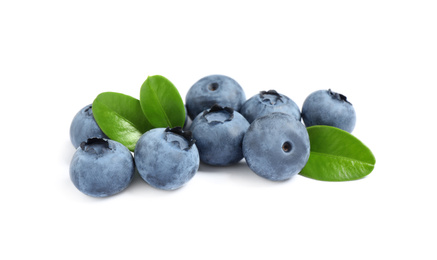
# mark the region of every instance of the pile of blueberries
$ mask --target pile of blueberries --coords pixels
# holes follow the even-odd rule
[[[247,100],[241,86],[232,78],[222,75],[211,75],[198,80],[187,92],[186,101],[187,122],[189,117],[192,122],[183,127],[167,128],[155,128],[144,133],[138,141],[133,154],[122,144],[108,138],[101,130],[94,119],[91,104],[85,107],[77,113],[71,124],[70,131],[71,142],[77,148],[70,165],[70,177],[75,187],[85,194],[95,197],[104,197],[116,194],[125,189],[131,182],[136,170],[147,183],[156,188],[166,190],[175,190],[187,183],[198,170],[200,162],[215,166],[228,166],[239,162],[244,158],[250,169],[259,176],[274,181],[284,181],[299,173],[307,163],[310,153],[310,142],[306,127],[314,125],[330,125],[352,133],[356,119],[354,108],[344,95],[328,90],[321,90],[311,93],[305,100],[301,111],[294,101],[288,97],[273,90],[263,91]]]

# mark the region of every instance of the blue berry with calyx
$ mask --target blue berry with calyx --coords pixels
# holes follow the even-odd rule
[[[344,95],[334,92],[330,90],[321,90],[311,93],[305,100],[302,107],[302,119],[307,127],[315,125],[326,125],[336,127],[351,133],[355,127],[356,119],[356,114],[353,106]]]
[[[301,121],[301,113],[299,108],[297,104],[291,99],[285,95],[281,94],[274,90],[267,91],[263,91],[247,100],[242,106],[239,112],[247,119],[249,123],[252,123],[255,119],[274,112],[281,112],[289,114],[293,116],[297,120]]]
[[[98,125],[94,118],[92,110],[92,105],[90,104],[80,110],[74,117],[70,126],[70,138],[71,142],[75,148],[78,148],[81,143],[86,141],[91,138],[108,138],[103,132]]]
[[[275,112],[259,118],[252,122],[243,139],[243,152],[246,162],[251,170],[261,177],[274,181],[283,181],[289,179],[301,171],[306,164],[310,154],[310,145],[308,133],[304,125],[298,121],[291,115],[279,112]]]
[[[192,123],[190,128],[196,141],[196,145],[198,148],[201,161],[207,164],[217,166],[225,166],[239,162],[243,158],[242,147],[242,141],[245,133],[249,127],[249,123],[247,121],[240,113],[229,107],[223,107],[218,105],[214,105],[197,116]]]
[[[87,195],[95,197],[107,197],[118,193],[128,187],[132,180],[135,170],[135,166],[132,154],[125,146],[118,142],[111,140],[100,138],[92,138],[80,144],[75,153],[70,164],[70,179],[79,191]]]
[[[199,167],[199,154],[194,140],[190,131],[185,131],[179,126],[174,128],[156,128],[148,131],[141,136],[136,145],[134,153],[134,157],[137,169],[141,177],[150,185],[158,189],[167,190],[174,190],[179,188],[186,184],[195,174]]]
[[[237,111],[239,111],[242,105],[246,101],[246,97],[243,89],[238,82],[228,76],[220,75],[212,75],[201,78],[188,90],[186,97],[186,105],[188,114],[193,121],[197,115],[215,104],[225,107],[230,107]]]

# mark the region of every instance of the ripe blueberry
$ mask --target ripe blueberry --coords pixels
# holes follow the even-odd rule
[[[354,108],[344,95],[334,92],[330,90],[321,90],[311,93],[304,102],[302,108],[302,119],[307,127],[315,125],[326,125],[336,127],[351,133],[355,126],[356,120],[356,116]]]
[[[77,149],[82,142],[86,142],[90,138],[108,138],[102,131],[95,120],[93,114],[92,109],[92,105],[90,104],[81,109],[75,116],[70,126],[70,139],[74,147]]]
[[[308,160],[310,152],[310,146],[308,133],[304,125],[289,114],[274,112],[253,121],[246,133],[243,140],[243,154],[250,169],[260,176],[273,181],[282,181],[290,178],[301,171]]]
[[[80,144],[74,155],[70,164],[70,178],[77,189],[87,195],[95,197],[106,197],[120,192],[126,188],[130,183],[133,177],[135,169],[134,161],[131,152],[125,146],[118,142],[111,140],[99,138],[92,138]]]
[[[199,150],[200,160],[205,163],[210,165],[223,166],[233,164],[238,162],[243,158],[242,149],[242,141],[245,133],[249,126],[248,122],[242,115],[231,108],[215,105],[208,109],[198,115],[191,124],[191,130],[196,141],[196,145]]]
[[[247,100],[242,106],[240,112],[251,124],[256,118],[275,112],[281,112],[289,114],[293,116],[300,121],[301,117],[301,113],[299,108],[295,102],[286,96],[282,94],[280,94],[274,90],[267,91],[263,91]]]
[[[199,154],[197,148],[194,144],[195,140],[192,137],[191,132],[187,131],[183,131],[179,126],[175,128],[157,128],[150,130],[141,136],[136,145],[134,154],[135,161],[139,174],[147,183],[156,188],[166,190],[174,190],[179,188],[188,182],[195,174],[199,167]]]
[[[230,107],[237,111],[239,111],[246,99],[245,94],[241,86],[232,78],[222,75],[211,75],[203,78],[196,82],[188,91],[186,97],[186,105],[188,114],[192,120],[200,113],[209,108],[215,104],[225,107]]]

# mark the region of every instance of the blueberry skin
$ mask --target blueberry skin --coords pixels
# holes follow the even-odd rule
[[[215,166],[224,166],[233,164],[238,162],[243,158],[242,147],[242,141],[245,133],[250,125],[244,117],[239,113],[228,107],[213,106],[211,109],[206,110],[195,118],[191,125],[191,130],[196,141],[196,145],[199,151],[200,159],[204,163]]]
[[[132,180],[135,171],[135,167],[133,157],[131,153],[125,146],[118,142],[111,140],[99,138],[87,139],[87,142],[82,142],[80,146],[75,153],[70,164],[70,178],[78,190],[87,195],[95,197],[107,197],[118,193],[128,187]]]
[[[302,119],[307,127],[315,125],[326,125],[336,127],[351,133],[355,127],[356,119],[356,114],[354,108],[344,95],[334,92],[330,90],[321,90],[311,93],[305,100],[302,107]]]
[[[289,114],[275,112],[259,118],[253,121],[246,133],[243,140],[243,154],[250,169],[260,176],[273,181],[283,181],[288,179],[300,172],[307,162],[310,154],[310,145],[308,133],[304,125]]]
[[[134,157],[137,168],[140,175],[147,183],[153,187],[164,190],[174,190],[179,188],[186,184],[195,174],[199,167],[199,154],[196,146],[193,144],[194,140],[184,137],[179,134],[172,132],[167,128],[155,128],[147,132],[141,136],[136,145],[134,153]]]
[[[266,115],[275,112],[281,112],[289,114],[293,116],[297,120],[301,121],[301,112],[297,104],[292,100],[288,97],[273,90],[263,91],[247,100],[242,106],[240,112],[251,124],[255,119]]]
[[[191,87],[187,93],[186,98],[186,105],[188,114],[192,120],[200,113],[216,104],[225,107],[230,107],[237,111],[239,111],[242,105],[246,101],[246,97],[243,89],[235,80],[227,76],[221,75],[211,75],[202,78]]]
[[[90,104],[80,110],[75,116],[70,126],[70,139],[74,147],[78,148],[82,142],[86,142],[89,138],[104,138],[109,139],[102,131],[95,120],[93,114],[92,109],[92,105]]]

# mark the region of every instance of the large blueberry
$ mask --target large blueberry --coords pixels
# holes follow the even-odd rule
[[[92,109],[92,105],[90,104],[81,109],[75,116],[70,126],[70,139],[74,147],[78,148],[81,143],[86,141],[90,138],[108,138],[102,131],[95,120],[93,114]]]
[[[250,169],[260,176],[273,181],[282,181],[290,178],[301,171],[308,160],[310,152],[310,146],[308,133],[304,125],[289,114],[275,112],[259,118],[253,121],[246,133],[243,140],[243,154]]]
[[[301,113],[299,108],[295,102],[288,97],[273,90],[267,91],[261,91],[259,94],[255,95],[246,101],[241,108],[240,113],[247,119],[249,123],[252,123],[255,119],[274,112],[281,112],[286,113],[292,115],[295,119],[300,121],[301,117]]]
[[[211,75],[202,78],[191,87],[187,93],[186,100],[187,111],[190,118],[194,120],[197,115],[215,104],[225,107],[230,107],[235,110],[239,111],[246,98],[245,94],[241,86],[233,79],[227,76],[221,75]]]
[[[242,147],[242,141],[245,133],[249,126],[248,122],[242,115],[231,108],[214,105],[214,106],[200,114],[196,117],[191,125],[191,130],[196,141],[196,145],[199,150],[200,160],[207,164],[219,166],[229,165],[238,162],[243,158]]]
[[[304,102],[302,108],[302,119],[307,127],[315,125],[326,125],[336,127],[344,130],[348,132],[352,132],[355,126],[356,120],[356,116],[354,108],[344,95],[334,92],[330,90],[321,90],[311,93]]]
[[[99,138],[92,138],[80,144],[74,155],[70,164],[70,178],[77,189],[87,195],[95,197],[104,197],[116,194],[125,189],[130,183],[133,177],[135,171],[135,167],[133,157],[131,153],[125,146],[118,142],[111,140]]]
[[[136,145],[134,155],[135,162],[140,175],[147,183],[156,188],[166,190],[174,190],[179,188],[192,179],[199,167],[199,154],[197,148],[194,144],[195,141],[189,131],[184,131],[179,127],[174,128],[157,128],[150,130],[141,136]]]

